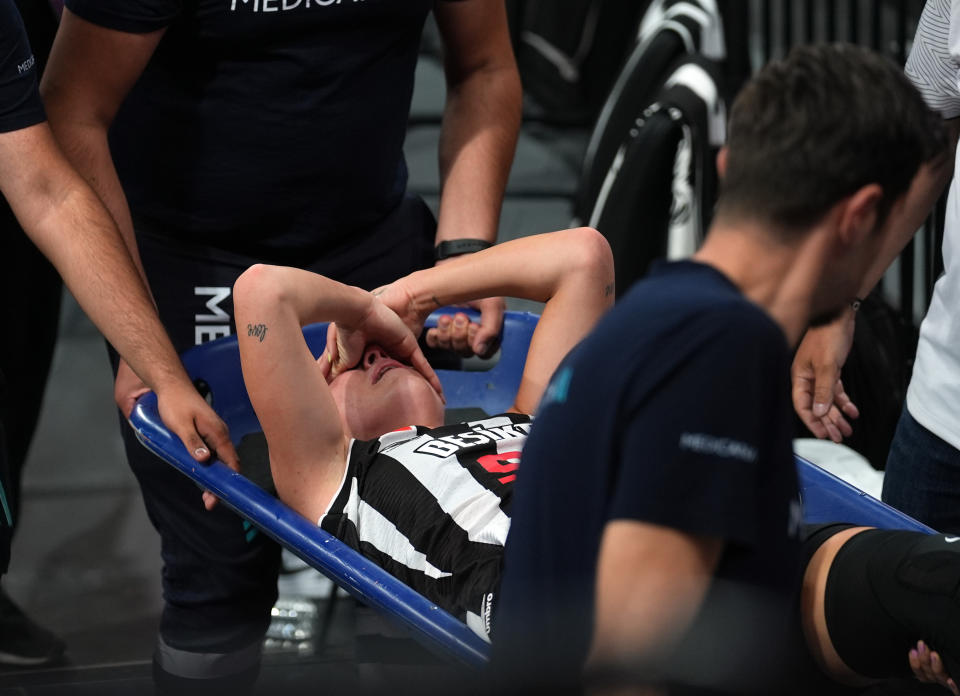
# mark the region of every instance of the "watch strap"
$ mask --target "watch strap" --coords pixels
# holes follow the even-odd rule
[[[472,253],[486,249],[492,246],[492,243],[482,239],[462,238],[464,239],[445,240],[436,245],[435,250],[435,260],[439,261],[448,258],[465,254]]]

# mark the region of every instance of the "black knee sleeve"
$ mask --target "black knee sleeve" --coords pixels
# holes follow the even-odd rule
[[[911,676],[907,654],[921,639],[941,654],[949,673],[957,679],[960,675],[960,538],[903,531],[869,530],[854,536],[841,547],[829,571],[825,592],[825,609],[828,632],[835,649],[846,664],[862,675],[872,677]]]

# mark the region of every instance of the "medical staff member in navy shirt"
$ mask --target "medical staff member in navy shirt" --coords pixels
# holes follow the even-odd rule
[[[165,401],[163,418],[200,461],[209,458],[211,449],[235,467],[238,460],[226,432],[226,427],[196,391],[182,367],[117,228],[103,204],[60,152],[46,123],[37,88],[36,62],[13,0],[0,0],[0,190],[27,234],[53,264],[81,306],[140,377]],[[62,645],[33,624],[11,605],[3,607],[5,616],[14,618],[0,631],[0,649],[9,660],[25,664],[41,663],[57,656],[50,651],[62,651]],[[7,570],[14,505],[9,484],[3,430],[0,426],[0,576]],[[0,373],[0,399],[6,398]],[[10,325],[7,331],[21,331],[22,327]]]
[[[500,206],[520,122],[521,92],[502,0],[159,0],[68,0],[41,89],[54,131],[71,160],[106,202],[133,252],[138,252],[165,325],[179,350],[234,332],[230,291],[236,278],[253,263],[295,265],[368,290],[452,255],[477,250],[495,241]],[[173,692],[213,683],[249,685],[258,668],[261,643],[275,598],[279,551],[274,543],[244,529],[239,518],[223,508],[206,513],[191,482],[143,450],[124,425],[128,457],[142,487],[147,510],[162,539],[164,608],[155,660],[157,683]],[[437,222],[421,200],[406,194],[407,172],[402,150],[422,29],[432,9],[443,40],[447,95],[439,148],[442,191]],[[449,332],[456,349],[484,353],[493,350],[502,315],[502,299],[483,300],[480,325],[458,320]],[[121,364],[116,386],[119,401],[125,405],[138,391]]]
[[[790,352],[808,325],[828,319],[849,306],[877,249],[907,228],[915,230],[925,211],[916,183],[932,177],[946,135],[897,67],[859,48],[807,47],[768,67],[750,82],[733,106],[727,147],[719,159],[723,185],[712,229],[694,260],[662,264],[628,293],[558,368],[545,395],[526,446],[514,496],[512,528],[506,544],[504,574],[493,624],[493,671],[517,694],[535,686],[539,693],[576,692],[585,685],[597,693],[627,693],[621,687],[655,686],[653,693],[789,693],[793,683],[783,678],[789,655],[803,653],[798,620],[801,510],[791,449]]]

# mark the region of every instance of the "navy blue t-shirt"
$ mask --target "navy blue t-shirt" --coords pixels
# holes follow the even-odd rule
[[[493,628],[494,667],[516,683],[550,681],[561,690],[577,685],[591,637],[597,556],[604,526],[611,520],[637,520],[725,540],[724,550],[705,603],[679,650],[678,673],[706,683],[730,685],[728,671],[762,683],[775,669],[797,587],[800,509],[792,448],[788,345],[779,326],[713,267],[687,261],[661,265],[629,292],[558,368],[546,393],[525,450],[515,494],[511,532],[507,542],[504,575]]]
[[[13,0],[0,0],[0,133],[18,130],[37,124],[45,120],[45,115],[37,90],[36,61],[29,44],[22,20]]]
[[[155,53],[116,118],[110,135],[113,155],[135,219],[203,243],[232,249],[252,240],[269,247],[329,246],[379,221],[398,205],[405,191],[407,174],[402,150],[421,34],[433,0],[67,0],[66,6],[80,17],[104,27],[137,34],[167,28]]]

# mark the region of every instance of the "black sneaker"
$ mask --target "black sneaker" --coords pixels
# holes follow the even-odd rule
[[[10,598],[0,587],[0,665],[21,666],[39,666],[55,663],[62,659],[66,647],[64,642],[54,634],[34,623]]]

